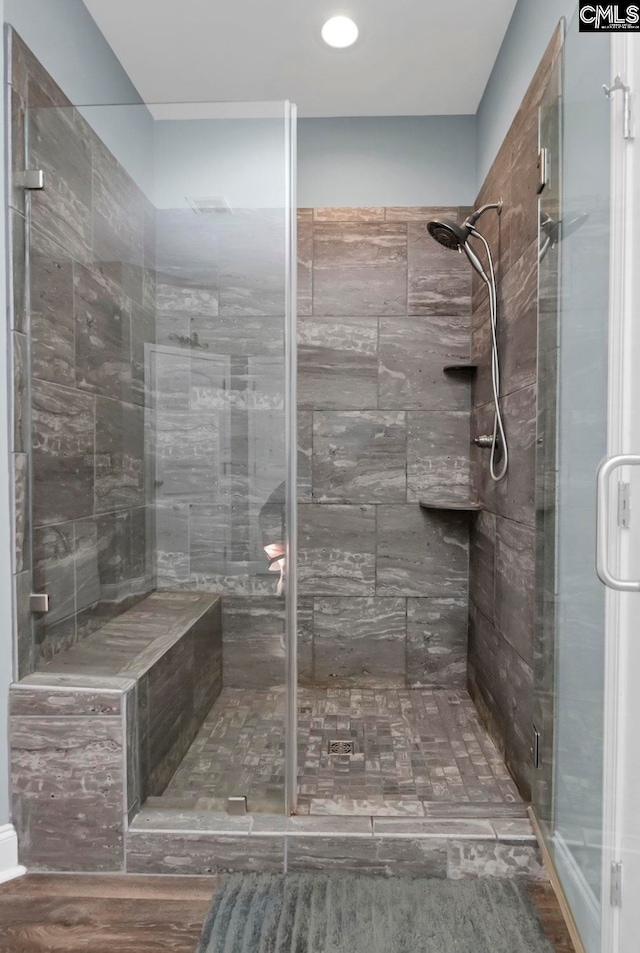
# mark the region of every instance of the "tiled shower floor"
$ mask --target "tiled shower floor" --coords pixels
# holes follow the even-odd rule
[[[523,803],[496,747],[481,725],[471,698],[466,691],[408,689],[394,690],[300,690],[299,695],[299,814],[429,815],[498,813],[497,806]],[[285,692],[224,688],[162,797],[152,799],[157,805],[224,809],[227,795],[247,795],[249,811],[283,811]],[[353,740],[355,752],[352,756],[330,756],[327,749],[330,739]]]

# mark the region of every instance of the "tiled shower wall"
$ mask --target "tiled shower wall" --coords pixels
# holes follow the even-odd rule
[[[13,279],[11,313],[15,422],[13,445],[16,537],[14,565],[18,622],[18,677],[23,677],[60,651],[83,638],[154,586],[147,551],[144,458],[144,346],[155,339],[154,210],[148,200],[12,30],[10,34],[11,172],[43,168],[47,187],[30,193],[12,184],[10,192]],[[52,611],[32,622],[27,599],[33,582],[35,590],[50,593]],[[28,289],[25,272],[26,242],[29,246]],[[30,147],[25,155],[25,131]]]
[[[196,215],[191,208],[157,210],[157,340],[151,372],[154,407],[158,588],[222,592],[224,617],[224,679],[227,686],[264,688],[285,684],[284,600],[276,594],[278,575],[268,571],[263,534],[266,503],[279,493],[279,499],[268,515],[279,542],[284,540],[285,422],[284,408],[285,222],[284,210],[236,208],[228,220]]]
[[[498,274],[499,340],[502,373],[501,400],[511,461],[506,479],[497,485],[489,480],[487,450],[471,449],[471,493],[485,506],[472,525],[470,570],[469,688],[525,797],[530,793],[532,761],[535,544],[535,489],[538,267],[538,108],[561,45],[559,31],[552,39],[478,197],[476,206],[503,198],[504,208],[500,217],[488,211],[480,224],[495,253]],[[486,287],[474,276],[473,301],[472,356],[479,366],[473,390],[472,436],[492,431],[489,310]]]
[[[468,210],[455,208],[320,208],[299,210],[299,290],[298,401],[300,436],[300,489],[299,572],[301,631],[300,675],[303,682],[319,686],[390,687],[399,685],[457,687],[466,685],[468,557],[468,515],[425,511],[419,505],[420,499],[469,500],[469,427],[470,393],[468,378],[444,374],[444,366],[470,360],[471,271],[466,259],[440,247],[428,236],[426,223],[436,215],[457,219]]]

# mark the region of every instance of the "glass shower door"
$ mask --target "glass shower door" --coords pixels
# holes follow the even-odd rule
[[[288,103],[59,106],[44,98],[27,110],[25,129],[28,168],[44,170],[45,190],[31,192],[25,221],[29,311],[24,348],[28,366],[28,464],[33,591],[50,595],[50,612],[37,616],[29,647],[32,669],[76,664],[89,643],[102,664],[103,643],[128,625],[122,616],[152,593],[220,593],[223,601],[223,642],[207,657],[219,695],[204,720],[190,708],[196,662],[185,648],[182,676],[169,663],[140,733],[143,759],[155,745],[165,758],[150,796],[225,811],[229,798],[246,798],[248,810],[282,813],[295,797],[295,726],[295,643],[295,269],[295,108]],[[161,738],[163,719],[176,729],[176,737]],[[123,639],[122,657],[126,662],[133,639]]]
[[[540,145],[548,150],[550,178],[540,201],[540,268],[537,523],[536,729],[539,734],[534,789],[536,813],[587,952],[600,951],[603,853],[603,807],[605,591],[595,572],[596,471],[608,448],[608,360],[610,232],[610,107],[601,87],[610,82],[610,40],[606,34],[579,34],[577,21],[570,25],[564,45],[562,71],[552,77],[540,113]]]

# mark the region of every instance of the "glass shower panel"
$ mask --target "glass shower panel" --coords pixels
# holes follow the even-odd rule
[[[29,306],[30,486],[34,592],[49,593],[51,612],[35,617],[36,666],[47,666],[90,637],[99,654],[102,630],[154,591],[216,593],[223,595],[223,643],[216,680],[223,689],[202,723],[191,721],[165,790],[152,793],[171,802],[225,810],[228,797],[246,797],[249,810],[284,810],[287,628],[286,588],[295,582],[286,570],[288,475],[287,427],[295,428],[295,414],[287,413],[288,348],[295,339],[291,258],[293,249],[291,107],[285,103],[132,106],[31,107],[26,118],[29,167],[45,170],[45,190],[30,193],[27,223]]]
[[[595,473],[607,449],[607,367],[609,291],[610,107],[601,87],[611,79],[608,36],[578,34],[577,20],[569,26],[564,46],[562,85],[558,96],[555,77],[541,111],[541,144],[549,147],[552,182],[541,198],[540,252],[538,492],[538,606],[536,648],[536,726],[540,732],[540,761],[533,784],[536,811],[588,953],[600,950],[602,872],[605,591],[595,574]]]

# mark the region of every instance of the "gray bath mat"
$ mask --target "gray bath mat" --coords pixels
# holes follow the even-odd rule
[[[457,881],[428,879],[381,878],[354,876],[237,874],[222,876],[206,919],[197,953],[553,953],[524,884],[494,879]]]

